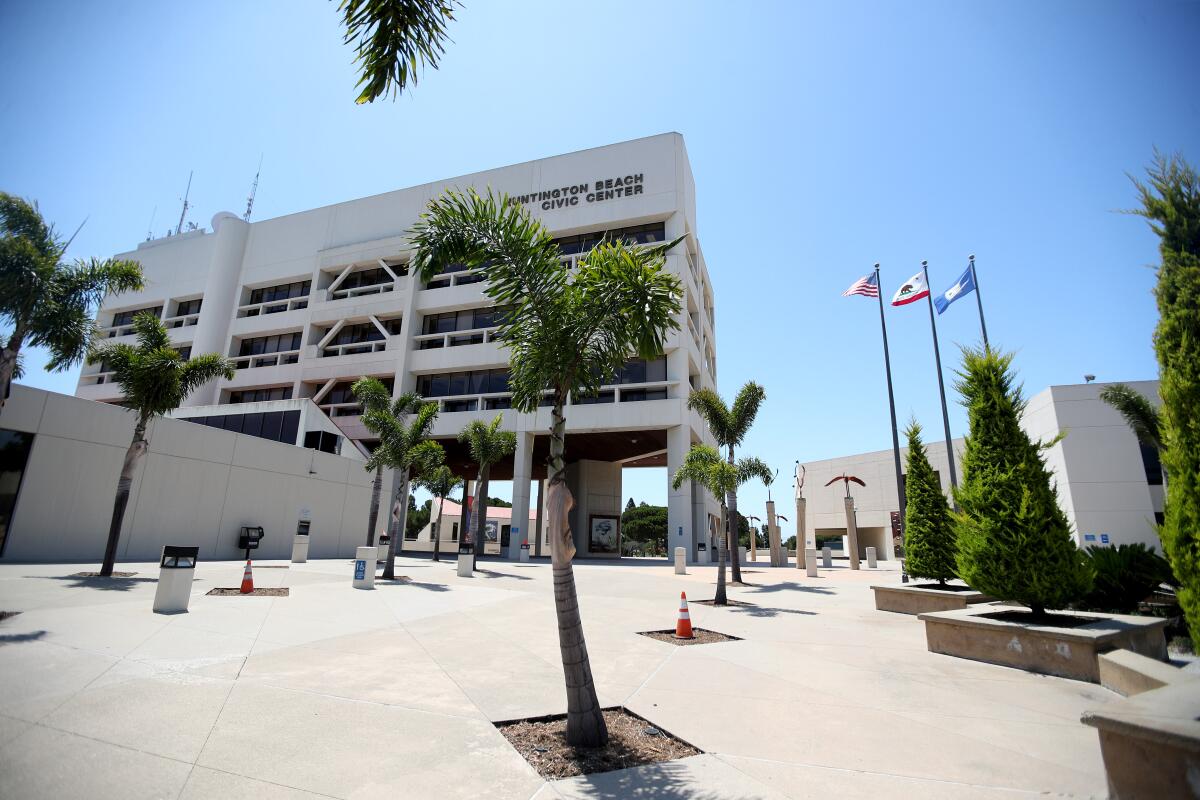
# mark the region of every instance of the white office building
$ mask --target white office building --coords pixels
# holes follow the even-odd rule
[[[1029,400],[1022,418],[1022,426],[1035,441],[1048,442],[1063,437],[1043,453],[1057,487],[1058,498],[1080,546],[1142,542],[1163,552],[1153,525],[1161,521],[1164,503],[1161,466],[1155,449],[1141,445],[1118,412],[1098,398],[1106,383],[1049,386]],[[806,530],[811,545],[814,538],[828,538],[835,549],[846,532],[843,482],[827,487],[823,484],[836,476],[849,473],[866,481],[866,487],[852,484],[860,551],[872,545],[882,557],[894,558],[894,514],[899,507],[892,450],[887,450],[803,463]],[[927,455],[949,497],[950,481],[945,441],[926,442]],[[1158,381],[1141,381],[1128,384],[1158,404]],[[963,439],[954,439],[956,473],[961,479]],[[908,453],[901,450],[902,469]]]
[[[611,533],[622,507],[621,476],[623,468],[678,467],[690,445],[709,436],[701,419],[685,407],[690,389],[716,386],[714,295],[697,235],[694,184],[682,136],[670,133],[501,168],[252,223],[225,212],[213,217],[212,227],[149,241],[120,256],[141,262],[146,276],[146,290],[108,299],[99,311],[97,323],[114,339],[129,337],[133,315],[147,310],[160,316],[183,352],[225,354],[236,361],[237,376],[203,386],[175,416],[204,424],[335,453],[346,452],[347,440],[372,446],[349,387],[361,375],[377,376],[397,394],[413,390],[441,405],[433,436],[446,446],[449,462],[467,477],[475,474],[455,436],[469,421],[503,414],[505,427],[518,433],[516,456],[492,469],[493,480],[513,479],[513,520],[524,521],[536,504],[548,449],[549,409],[526,415],[511,411],[507,383],[508,352],[494,340],[494,309],[476,272],[453,268],[424,283],[408,272],[410,249],[406,234],[431,200],[450,188],[492,190],[512,196],[559,239],[563,260],[573,264],[606,234],[649,244],[685,237],[666,260],[684,287],[683,311],[660,359],[634,360],[596,397],[575,399],[567,411],[567,452],[570,486],[577,502],[570,521],[580,557],[618,555],[620,535]],[[669,487],[670,546],[685,546],[693,557],[712,546],[719,506],[699,487]],[[85,366],[76,395],[104,402],[120,399],[103,363]],[[267,426],[268,415],[314,406],[325,413],[340,435],[311,420]],[[512,558],[529,533],[514,525],[503,551]]]

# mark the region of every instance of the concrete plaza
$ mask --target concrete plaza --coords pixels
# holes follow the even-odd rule
[[[754,603],[754,608],[690,607],[694,624],[740,637],[742,641],[679,648],[635,633],[673,626],[681,589],[693,600],[711,598],[716,567],[689,567],[689,576],[675,576],[664,562],[577,563],[575,570],[593,670],[604,705],[622,705],[700,748],[704,754],[676,762],[548,783],[535,773],[492,725],[494,721],[564,712],[565,703],[548,563],[484,562],[474,578],[456,578],[453,561],[401,558],[396,573],[410,579],[363,592],[351,588],[351,561],[257,564],[256,586],[290,586],[290,597],[206,597],[211,587],[239,585],[240,563],[201,563],[188,614],[152,614],[157,564],[120,564],[136,577],[105,582],[65,577],[97,565],[7,565],[0,567],[0,610],[23,612],[0,624],[0,796],[7,798],[454,798],[883,798],[1016,798],[1037,793],[1102,798],[1106,785],[1096,732],[1078,723],[1081,712],[1118,698],[1098,686],[930,654],[916,618],[874,611],[869,583],[899,579],[896,572],[825,570],[816,580],[790,568],[749,567],[744,574],[754,587],[731,588],[730,597]]]

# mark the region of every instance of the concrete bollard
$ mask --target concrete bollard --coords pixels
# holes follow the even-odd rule
[[[867,547],[866,552],[867,566],[872,569],[876,568],[877,564],[876,557],[876,547]]]
[[[676,547],[674,551],[674,572],[678,575],[686,575],[686,547]]]
[[[832,557],[831,548],[825,546],[822,550],[822,566],[826,568],[832,568]]]
[[[353,582],[353,587],[359,589],[373,589],[376,571],[377,547],[357,547],[356,552]]]
[[[747,547],[739,546],[738,550],[740,563],[744,564],[747,563]]]
[[[805,549],[805,568],[807,577],[818,577],[817,552],[815,549]]]

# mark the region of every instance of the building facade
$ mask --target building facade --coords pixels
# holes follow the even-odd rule
[[[513,519],[525,520],[548,454],[549,408],[530,415],[512,412],[507,387],[508,352],[494,339],[496,309],[484,293],[481,274],[455,267],[425,282],[410,273],[408,231],[431,200],[450,188],[500,191],[514,198],[557,237],[564,261],[573,265],[606,234],[646,244],[684,238],[666,259],[684,287],[683,308],[661,358],[631,361],[598,396],[573,399],[567,411],[567,457],[575,502],[570,521],[580,556],[613,556],[608,539],[591,535],[621,510],[621,469],[680,465],[690,444],[709,440],[703,421],[685,406],[691,389],[716,386],[715,298],[696,230],[694,183],[681,135],[669,133],[474,174],[252,223],[225,212],[215,215],[211,228],[146,242],[122,256],[142,263],[147,289],[106,300],[96,322],[115,340],[130,335],[133,316],[142,311],[158,314],[183,352],[225,354],[236,361],[237,376],[215,381],[195,393],[179,416],[219,417],[221,427],[245,430],[247,412],[266,413],[289,401],[307,400],[321,409],[345,437],[369,449],[373,444],[349,388],[362,375],[380,378],[397,394],[414,391],[441,406],[434,431],[460,475],[474,475],[465,452],[453,437],[470,421],[504,415],[504,427],[518,433],[516,456],[492,469],[493,480],[513,479]],[[718,505],[697,486],[669,489],[670,546],[685,546],[693,557],[712,542]],[[94,400],[115,401],[120,395],[103,363],[84,368],[76,394]],[[506,553],[513,558],[525,532],[517,530]]]
[[[1141,542],[1162,552],[1154,525],[1162,519],[1163,503],[1162,469],[1155,450],[1141,445],[1118,412],[1098,398],[1107,383],[1050,386],[1030,399],[1022,417],[1022,426],[1035,441],[1056,442],[1043,453],[1057,488],[1058,500],[1071,525],[1079,546]],[[875,545],[878,553],[894,559],[895,514],[899,509],[893,457],[891,449],[805,463],[803,491],[806,529],[811,547],[814,538],[828,538],[835,549],[846,532],[843,485],[824,486],[831,478],[847,473],[865,480],[867,487],[852,485],[860,550]],[[951,490],[945,441],[927,442],[927,455],[948,497]],[[1128,384],[1158,404],[1158,382],[1142,381]],[[957,476],[962,476],[963,439],[953,440]],[[907,457],[907,449],[901,449],[902,468]]]

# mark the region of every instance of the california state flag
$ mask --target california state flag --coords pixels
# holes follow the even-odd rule
[[[894,306],[899,306],[911,303],[928,296],[930,292],[924,279],[923,272],[918,272],[900,286],[890,303]]]

